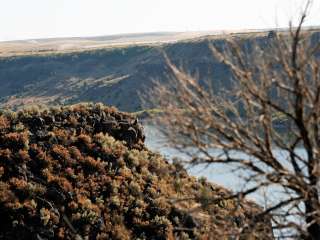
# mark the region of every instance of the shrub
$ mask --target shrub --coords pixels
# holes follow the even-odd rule
[[[203,210],[202,215],[207,215],[207,219],[186,213],[194,206],[199,205],[198,194],[194,187],[204,188],[209,183],[200,183],[194,178],[190,178],[187,174],[177,175],[176,171],[184,171],[170,164],[158,154],[151,153],[144,145],[143,133],[138,134],[139,137],[130,143],[125,141],[126,127],[119,123],[124,122],[130,125],[134,120],[130,115],[99,105],[78,105],[70,107],[32,111],[22,111],[16,114],[0,115],[0,180],[0,239],[146,239],[171,239],[175,236],[179,239],[200,239],[214,229],[218,232],[218,225],[233,226],[233,222],[227,219],[215,225],[208,220],[211,212]],[[184,203],[171,201],[178,197],[191,199]],[[23,131],[10,127],[13,123],[25,126]],[[218,194],[219,187],[214,191],[207,187],[212,196]],[[217,214],[225,213],[226,209],[217,207]],[[142,127],[136,124],[131,125],[138,131],[142,131]],[[179,191],[175,182],[183,183]],[[199,222],[199,225],[191,225],[187,222]],[[108,121],[112,121],[115,125],[107,125]]]

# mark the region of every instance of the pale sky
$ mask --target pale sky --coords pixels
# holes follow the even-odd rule
[[[305,0],[0,0],[0,41],[9,40],[56,37],[96,36],[126,33],[168,31],[199,31],[253,29],[288,26],[289,19],[297,17]],[[320,0],[314,0],[307,25],[320,25]]]

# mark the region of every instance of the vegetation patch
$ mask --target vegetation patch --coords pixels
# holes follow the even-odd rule
[[[222,200],[228,191],[203,179],[199,180],[188,175],[179,164],[171,164],[158,154],[149,151],[144,145],[144,137],[142,129],[137,120],[131,115],[98,104],[94,105],[76,105],[45,110],[32,109],[15,112],[1,112],[0,120],[0,239],[153,239],[229,239],[230,235],[222,236],[226,229],[236,235],[240,229],[244,229],[259,209],[255,204],[243,201],[239,203],[233,200]],[[254,239],[269,239],[271,232],[266,224],[262,223],[249,231],[242,231],[242,237],[247,240],[249,235]]]

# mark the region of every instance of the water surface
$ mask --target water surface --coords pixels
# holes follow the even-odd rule
[[[223,164],[212,164],[210,165],[199,165],[190,167],[186,166],[189,174],[198,177],[206,177],[209,181],[227,188],[235,192],[237,192],[246,189],[252,185],[253,186],[255,182],[249,183],[243,178],[249,175],[245,172],[233,171],[236,170],[234,166]],[[171,159],[175,157],[182,158],[186,158],[185,155],[169,146],[164,135],[156,128],[149,125],[145,125],[146,143],[147,147],[152,150],[160,153],[167,158]],[[266,195],[269,200],[276,201],[286,196],[285,195],[280,187],[274,186],[266,188],[248,196],[263,205],[266,204]],[[274,149],[273,152],[276,158],[285,164],[288,153],[279,149]],[[236,152],[232,153],[235,157],[248,158],[243,153]],[[211,155],[219,155],[221,151],[213,149],[211,151]],[[297,153],[302,156],[306,153],[300,148]]]

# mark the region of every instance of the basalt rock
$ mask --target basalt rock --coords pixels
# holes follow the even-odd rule
[[[143,129],[136,119],[129,114],[119,112],[115,109],[99,105],[77,105],[69,107],[38,111],[22,111],[15,113],[0,113],[0,239],[160,239],[234,239],[229,234],[247,226],[259,211],[259,207],[244,200],[240,204],[232,200],[216,200],[228,193],[226,189],[188,175],[186,171],[178,164],[171,164],[158,154],[149,151],[144,145]],[[273,236],[268,222],[262,221],[253,228],[243,232],[242,239],[269,239]]]
[[[104,108],[101,104],[91,108],[84,105],[74,105],[73,107],[61,109],[61,111],[54,113],[48,110],[41,113],[41,115],[37,114],[28,114],[24,115],[23,111],[18,113],[18,119],[13,123],[16,125],[22,124],[29,130],[32,137],[40,141],[45,139],[49,131],[53,131],[55,129],[62,129],[70,133],[76,131],[77,134],[83,134],[90,135],[102,132],[102,133],[111,135],[117,140],[122,141],[124,140],[129,148],[133,148],[141,149],[145,138],[143,134],[142,127],[138,124],[137,120],[130,115],[125,113],[121,113],[112,108]]]

